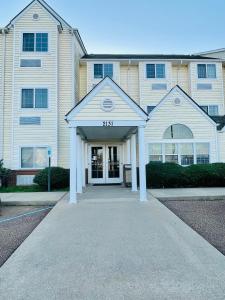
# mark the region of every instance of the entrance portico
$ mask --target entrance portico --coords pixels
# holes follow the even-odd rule
[[[88,169],[88,183],[122,183],[122,178],[123,164],[131,162],[132,191],[137,191],[137,156],[136,149],[138,143],[139,170],[140,185],[140,200],[145,202],[146,198],[145,144],[144,143],[144,129],[149,116],[111,79],[106,77],[81,101],[66,115],[66,120],[69,124],[70,136],[70,203],[77,203],[77,193],[82,193],[82,189],[85,185],[85,179],[86,169]]]

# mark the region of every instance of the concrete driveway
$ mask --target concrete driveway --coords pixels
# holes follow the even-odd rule
[[[205,299],[224,299],[225,291],[225,260],[224,256],[155,199],[151,197],[149,202],[145,203],[138,202],[138,197],[127,190],[122,192],[119,188],[109,187],[103,195],[109,195],[101,199],[102,192],[97,193],[102,187],[92,189],[92,194],[96,200],[91,202],[82,195],[83,201],[76,205],[70,205],[65,201],[59,202],[46,218],[25,241],[3,266],[0,271],[0,291],[1,299],[13,300],[22,299],[42,300],[61,299],[86,299],[90,300],[99,299],[115,300],[130,299],[173,299]],[[118,197],[110,198],[110,192]]]

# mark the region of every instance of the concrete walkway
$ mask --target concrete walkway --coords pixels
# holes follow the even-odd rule
[[[53,205],[55,204],[65,196],[67,192],[18,192],[16,193],[0,193],[0,197],[2,204],[7,205],[32,205],[36,206],[37,205]]]
[[[138,196],[125,189],[114,187],[94,187],[81,196],[79,204],[70,206],[65,200],[59,202],[49,214],[3,266],[0,270],[0,298],[10,300],[25,299],[40,300],[65,299],[92,300],[96,299],[103,300],[120,300],[183,299],[192,300],[197,299],[224,300],[225,290],[225,257],[154,198],[150,196],[150,201],[143,203],[138,202]],[[87,198],[92,194],[95,200]]]
[[[175,200],[189,200],[187,199],[196,200],[225,200],[225,188],[223,187],[218,187],[214,188],[177,188],[157,189],[150,189],[149,192],[150,192],[152,196],[156,197],[157,199],[164,200],[172,199]]]

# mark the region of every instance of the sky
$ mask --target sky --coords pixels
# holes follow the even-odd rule
[[[88,53],[120,53],[173,54],[187,54],[216,49],[221,48],[225,48],[225,0],[114,0],[108,1],[106,0],[46,0],[49,5],[74,28],[78,28]],[[0,26],[4,26],[22,9],[31,1],[28,0],[12,0],[8,1],[4,1],[0,8]]]

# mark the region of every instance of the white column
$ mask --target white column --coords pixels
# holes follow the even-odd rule
[[[129,164],[131,163],[130,154],[130,149],[131,151],[130,146],[130,140],[129,138],[126,142],[126,163]]]
[[[77,193],[82,193],[82,173],[83,175],[82,168],[82,154],[81,139],[79,135],[77,135]]]
[[[136,134],[133,134],[131,138],[131,164],[132,180],[132,191],[135,192],[137,191],[137,175],[136,158]]]
[[[82,143],[82,155],[83,153],[82,158],[82,185],[84,188],[86,184],[85,183],[85,162],[86,158],[85,145],[86,144],[83,140]]]
[[[77,150],[77,139],[76,135],[77,129],[76,127],[72,127],[71,129],[70,127],[70,198],[69,202],[72,203],[76,203],[77,201],[77,193],[76,195],[77,189],[77,178],[76,174],[77,162],[77,154],[76,156]]]
[[[139,150],[139,178],[140,184],[139,182],[140,188],[140,201],[147,201],[146,192],[146,176],[145,157],[145,153],[144,134],[144,127],[138,127],[138,132]]]

